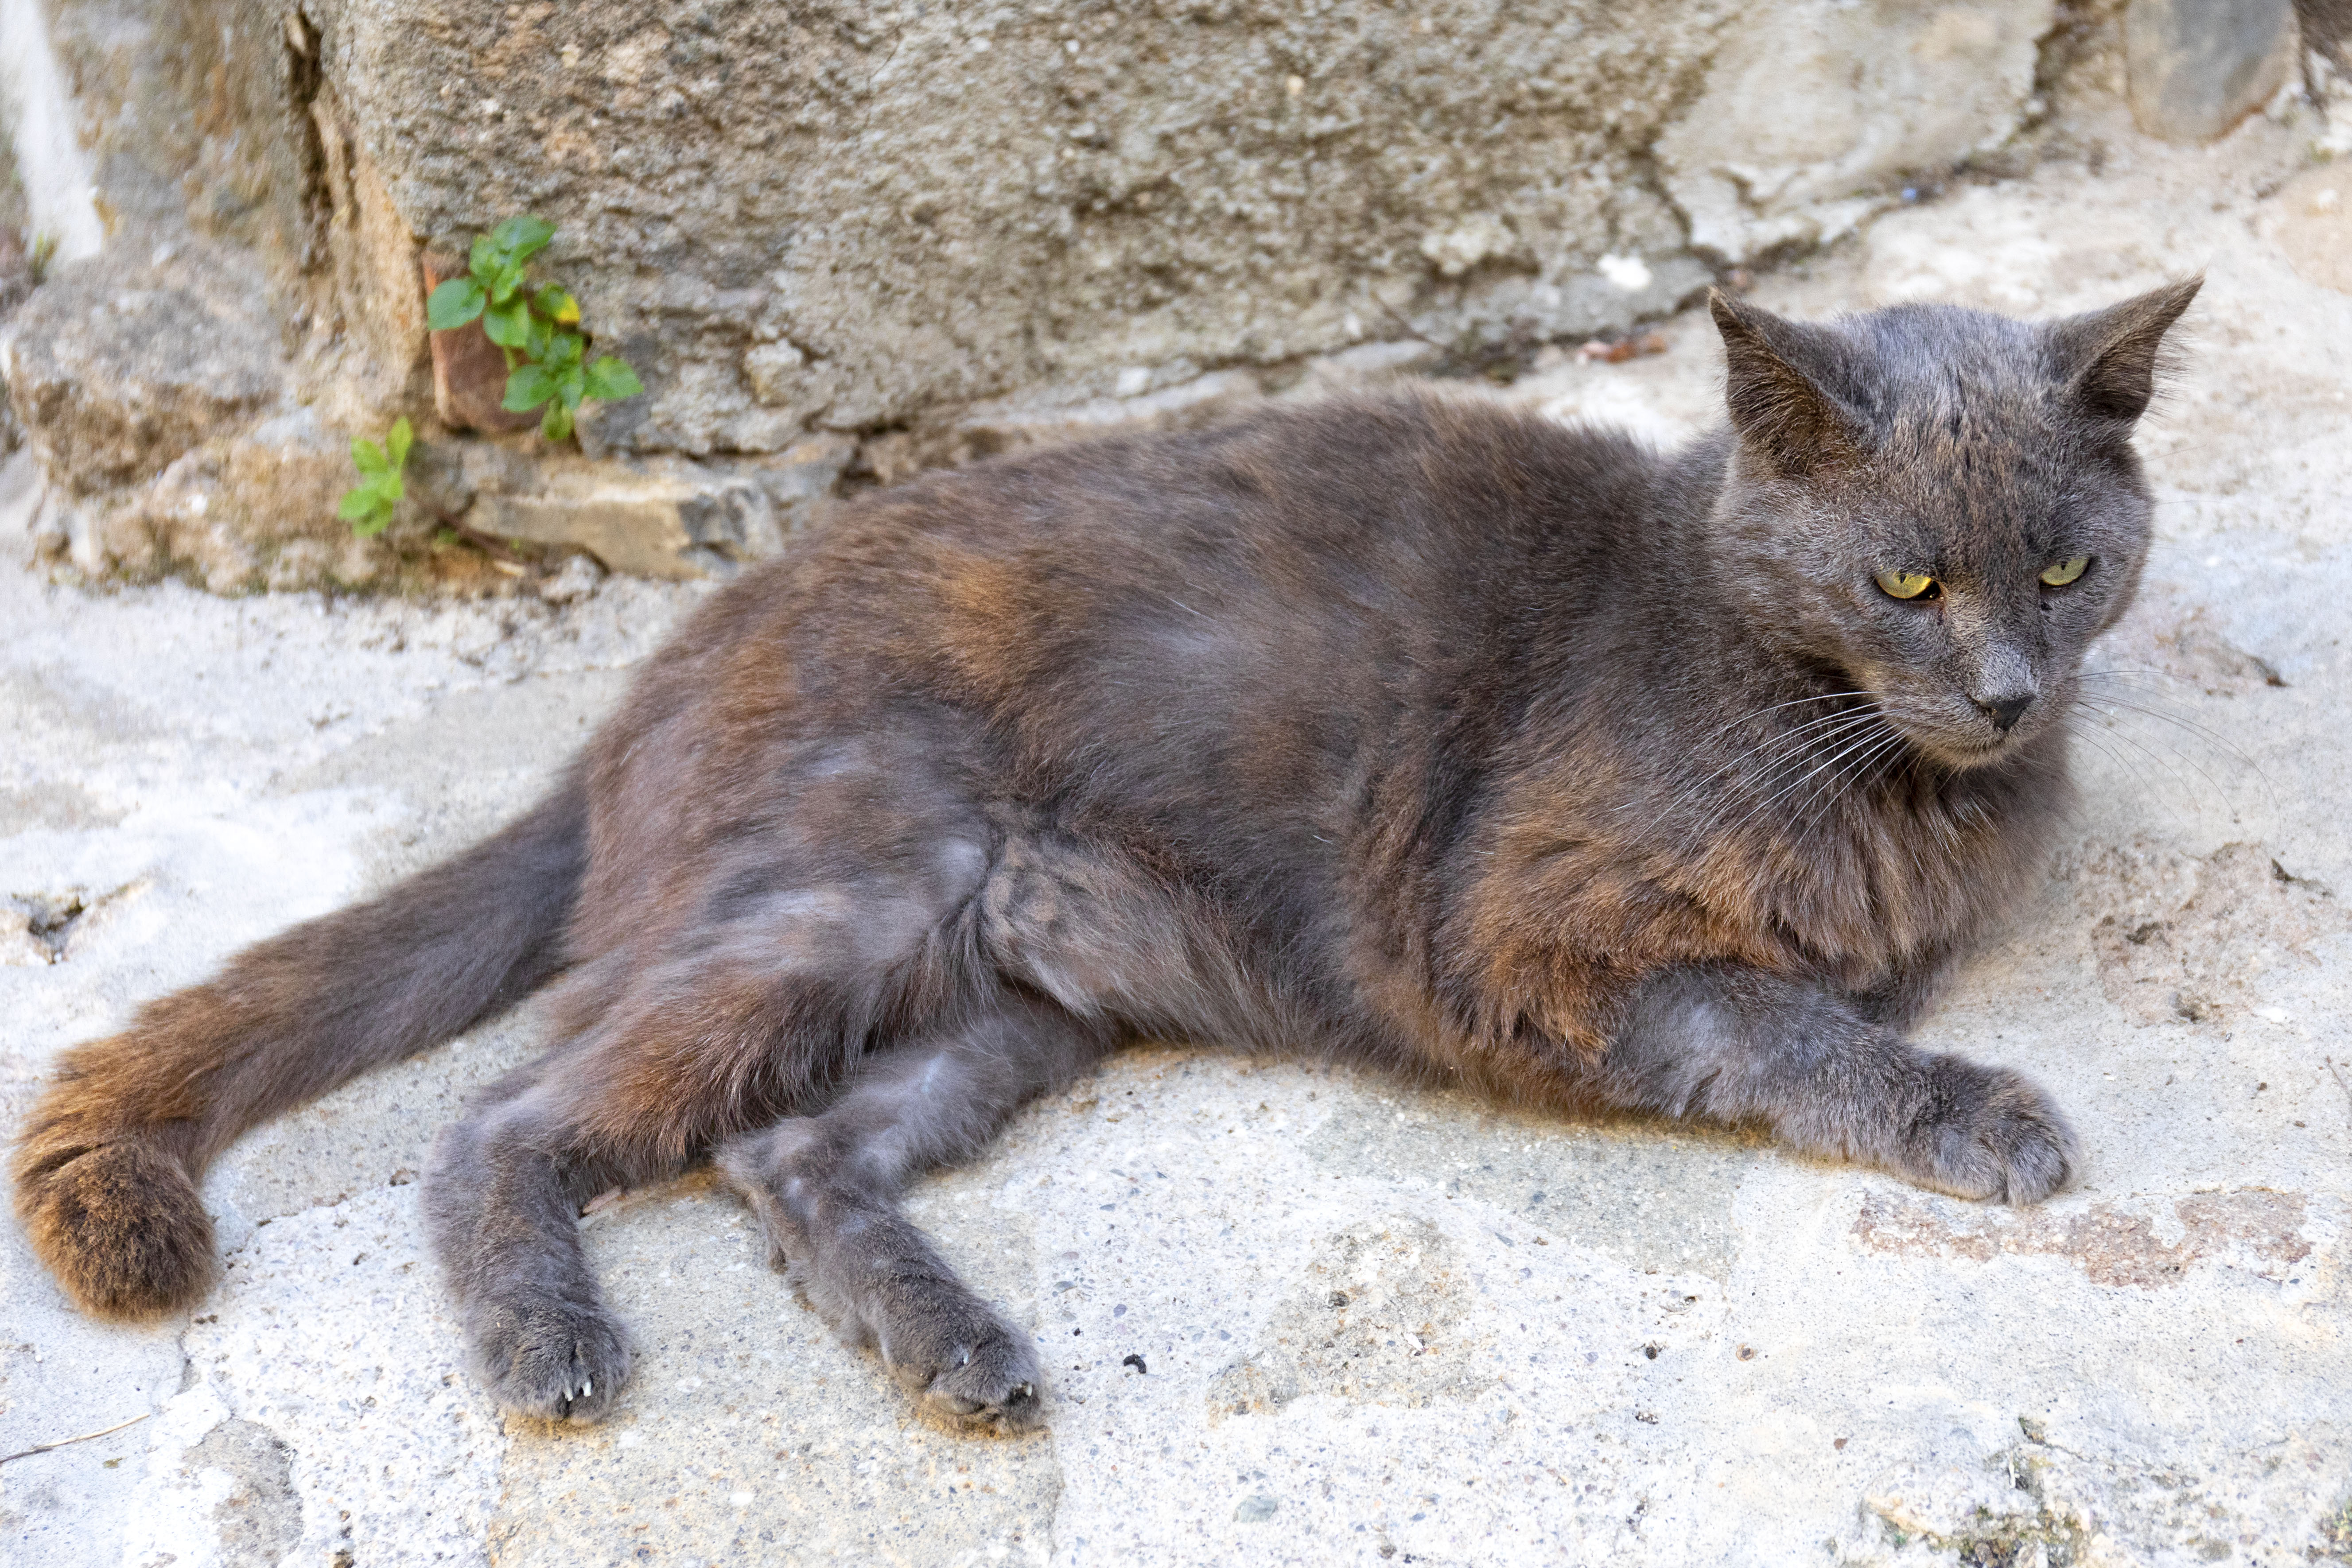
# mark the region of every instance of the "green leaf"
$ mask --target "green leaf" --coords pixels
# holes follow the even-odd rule
[[[531,411],[556,395],[555,379],[544,367],[527,364],[514,371],[509,376],[501,406],[510,412],[523,413]]]
[[[396,418],[388,434],[386,444],[390,467],[396,476],[403,469],[413,444],[413,430],[409,421],[404,415]]]
[[[578,332],[554,332],[543,360],[551,367],[559,369],[577,365],[584,350],[584,340]]]
[[[478,318],[484,308],[485,294],[481,285],[471,277],[448,278],[436,287],[428,298],[428,326],[435,330],[447,330],[461,327]]]
[[[576,410],[582,402],[584,391],[584,372],[575,365],[562,371],[556,377],[558,398],[566,410]]]
[[[527,260],[546,246],[556,231],[554,225],[536,216],[516,215],[504,220],[491,231],[492,236],[510,259],[518,263]]]
[[[482,234],[473,241],[469,253],[469,269],[476,278],[487,284],[507,262],[502,248],[491,234]]]
[[[550,403],[541,422],[541,434],[551,441],[562,441],[572,434],[573,423],[572,414],[560,400]]]
[[[368,538],[383,532],[394,518],[394,497],[387,497],[373,485],[358,486],[343,495],[338,507],[338,515],[351,525],[354,537]]]
[[[493,305],[484,314],[484,330],[491,341],[504,348],[520,349],[528,341],[530,315],[524,301],[517,300],[509,305]]]
[[[607,355],[599,358],[585,369],[585,396],[601,402],[614,401],[641,394],[644,389],[633,369],[618,357]]]
[[[355,467],[363,475],[372,479],[390,472],[390,465],[383,450],[374,442],[362,438],[353,438],[351,446],[351,454]]]
[[[580,321],[580,310],[576,300],[567,290],[551,284],[541,288],[533,298],[532,307],[535,312],[560,325],[574,325]]]
[[[488,285],[488,293],[494,308],[510,304],[527,309],[527,301],[517,298],[524,280],[524,268],[520,262],[510,262],[499,269]]]
[[[529,316],[527,340],[522,350],[526,359],[542,362],[547,359],[554,328],[534,310]]]

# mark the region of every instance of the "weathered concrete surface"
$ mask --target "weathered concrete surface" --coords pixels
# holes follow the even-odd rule
[[[1891,0],[1858,5],[1807,0],[1758,10],[1754,23],[1717,50],[1700,94],[1657,141],[1668,191],[1688,224],[1691,246],[1734,262],[1779,246],[1809,246],[1840,236],[1903,183],[2002,146],[2030,118],[2041,44],[2058,21],[2053,0],[2010,0],[1966,5],[1921,5]],[[1909,104],[1903,115],[1880,113],[1880,104]]]
[[[205,430],[158,429],[131,465],[79,462],[138,412],[66,302],[27,317],[18,356],[88,390],[80,399],[15,397],[55,486],[80,498],[46,531],[52,560],[88,578],[179,574],[216,589],[433,580],[450,563],[425,548],[444,520],[419,506],[377,543],[342,549],[331,517],[336,464],[304,465],[291,480],[237,456],[256,423],[301,428],[322,454],[407,413],[427,448],[491,445],[436,418],[418,267],[514,212],[536,211],[562,225],[542,267],[578,292],[590,327],[643,372],[646,395],[587,411],[580,441],[591,458],[693,458],[652,483],[619,465],[574,502],[569,476],[525,475],[466,526],[589,549],[623,570],[723,570],[735,557],[678,529],[674,479],[707,476],[692,505],[725,508],[744,468],[830,434],[860,444],[850,482],[993,451],[1069,424],[1167,423],[1248,393],[1276,394],[1329,357],[1400,343],[1491,364],[1669,311],[1734,265],[1816,246],[1971,160],[2032,161],[2034,130],[2089,58],[2121,62],[2123,10],[2114,0],[1810,0],[1765,7],[1710,0],[1437,0],[1420,5],[1062,0],[1023,7],[613,0],[507,5],[347,0],[56,0],[56,36],[112,232],[106,279],[64,268],[69,289],[125,288],[119,273],[234,250],[246,316],[225,347],[270,361],[267,396],[236,383]],[[548,455],[531,435],[497,437],[500,470],[529,469]],[[2202,91],[2219,66],[2200,55],[2166,79]],[[194,473],[149,478],[189,453]],[[495,361],[473,401],[495,402]]]
[[[0,1454],[148,1414],[130,1429],[0,1467],[5,1556],[41,1564],[354,1561],[1198,1563],[2296,1563],[2352,1559],[2351,1029],[2345,1023],[2352,880],[2344,601],[2352,591],[2352,296],[2323,287],[2274,236],[2302,134],[2256,120],[2210,152],[2145,141],[2116,111],[2080,131],[2105,157],[1894,214],[1759,297],[1814,313],[1912,298],[2065,311],[2205,267],[2188,371],[2144,440],[2163,506],[2145,607],[2102,653],[2110,713],[2085,720],[2084,804],[2041,895],[1966,972],[1925,1036],[2041,1076],[2084,1136],[2083,1181],[2040,1210],[1988,1210],[1726,1133],[1542,1119],[1367,1076],[1172,1048],[1137,1052],[1024,1118],[978,1166],[924,1183],[913,1206],[950,1254],[1050,1349],[1054,1428],[1020,1443],[959,1439],[915,1423],[867,1357],[841,1348],[786,1294],[734,1201],[702,1179],[632,1196],[586,1221],[589,1243],[644,1352],[615,1419],[588,1433],[500,1420],[468,1383],[417,1235],[413,1176],[435,1126],[538,1038],[533,1009],[343,1092],[236,1148],[208,1185],[233,1266],[194,1317],[142,1331],[98,1326],[70,1314],[11,1229],[0,1229]],[[210,600],[174,584],[94,596],[0,572],[0,894],[32,896],[0,983],[0,1115],[20,1111],[50,1056],[257,937],[426,862],[528,801],[694,589],[574,580],[568,607]],[[1671,438],[1713,414],[1719,363],[1696,315],[1664,323],[1667,352],[1618,365],[1559,359],[1506,394]]]
[[[503,212],[533,208],[562,225],[550,264],[576,275],[586,317],[647,372],[648,397],[599,411],[585,426],[591,451],[774,451],[811,427],[869,431],[1025,387],[1065,385],[1107,394],[1131,367],[1168,382],[1223,362],[1272,363],[1392,333],[1383,307],[1423,317],[1431,335],[1449,340],[1473,320],[1528,317],[1547,337],[1669,306],[1699,279],[1673,213],[1639,165],[1738,12],[1706,0],[1517,6],[1454,0],[1410,10],[1287,5],[1045,6],[971,12],[909,6],[605,4],[447,13],[424,27],[409,5],[349,1],[322,10],[321,60],[397,209],[416,235],[453,251]],[[1595,270],[1602,254],[1655,257],[1649,279],[1627,288]],[[1872,99],[1867,113],[1906,118],[1895,101]]]

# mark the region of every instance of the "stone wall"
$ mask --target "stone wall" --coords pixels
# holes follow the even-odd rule
[[[1612,330],[1673,309],[1717,276],[1827,244],[1905,192],[2011,145],[2046,109],[2054,69],[2088,50],[2124,48],[2123,7],[2093,0],[1795,0],[1764,8],[1719,0],[1180,1],[948,5],[741,0],[54,0],[48,29],[76,95],[109,237],[100,255],[57,267],[7,327],[0,367],[50,494],[41,538],[84,575],[184,571],[216,588],[497,575],[451,532],[589,549],[614,568],[674,575],[718,571],[771,550],[839,487],[1108,425],[1200,421],[1261,396],[1409,371],[1509,366],[1545,342]],[[600,346],[635,363],[646,394],[588,410],[577,447],[462,431],[464,401],[435,384],[419,265],[525,210],[560,225],[541,270],[574,288]],[[349,439],[405,413],[421,433],[408,514],[379,542],[355,542],[332,517]],[[2238,30],[2272,52],[2190,109],[2218,123],[2274,89],[2294,57],[2284,0],[2248,0]],[[2178,0],[2134,0],[2130,22],[2179,54]]]

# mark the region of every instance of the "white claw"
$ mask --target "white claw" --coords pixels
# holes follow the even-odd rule
[[[593,1395],[593,1380],[584,1382],[582,1393],[583,1397]]]

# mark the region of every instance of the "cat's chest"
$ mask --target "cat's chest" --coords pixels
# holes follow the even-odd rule
[[[1627,977],[1672,964],[1742,964],[1783,972],[1827,973],[1859,988],[1941,955],[2021,883],[2018,838],[1984,815],[1924,814],[1907,804],[1874,799],[1843,802],[1807,820],[1791,814],[1707,825],[1706,817],[1679,817],[1663,802],[1635,812],[1615,800],[1583,792],[1523,796],[1466,862],[1473,883],[1448,927],[1494,976],[1577,973],[1594,968]]]
[[[1937,945],[1959,924],[1950,888],[1917,861],[1895,854],[1871,837],[1816,834],[1791,843],[1773,843],[1748,851],[1746,873],[1725,904],[1729,918],[1758,923],[1759,934],[1773,938],[1784,936],[1801,949],[1846,971],[1875,974],[1898,964],[1905,955]]]
[[[1782,946],[1803,959],[1841,972],[1857,985],[1904,969],[1927,956],[1939,955],[1979,927],[1990,914],[2014,897],[2037,859],[2032,844],[2038,821],[2009,820],[1972,800],[1960,806],[1932,795],[1893,794],[1853,798],[1828,811],[1765,822],[1700,847],[1694,867],[1727,927],[1748,931],[1759,946]]]

